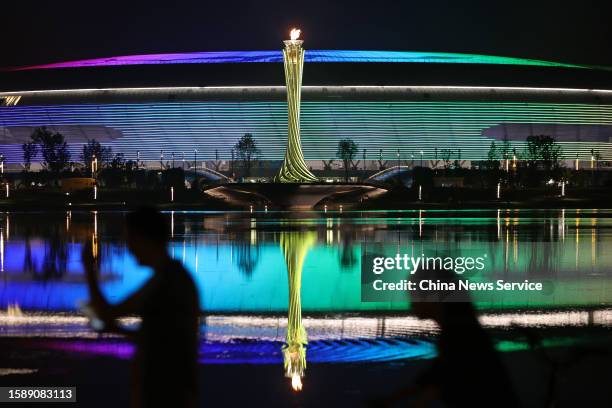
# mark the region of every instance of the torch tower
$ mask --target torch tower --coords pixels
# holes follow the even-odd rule
[[[288,113],[288,141],[283,165],[277,177],[277,180],[284,183],[294,183],[313,182],[317,180],[307,167],[303,156],[300,135],[300,115],[301,93],[302,77],[304,58],[304,50],[302,47],[303,41],[298,39],[301,31],[297,29],[291,29],[291,39],[284,42],[283,56],[287,91]]]

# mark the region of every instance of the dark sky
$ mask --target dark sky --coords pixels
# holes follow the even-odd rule
[[[307,49],[377,49],[461,52],[545,59],[576,63],[612,65],[612,21],[610,11],[597,2],[573,0],[569,6],[563,1],[464,1],[454,0],[398,1],[377,0],[363,1],[244,1],[222,0],[190,2],[167,0],[163,6],[156,6],[154,2],[117,1],[113,0],[49,1],[12,0],[3,2],[1,12],[0,66],[11,66],[130,54],[187,51],[277,49],[291,27],[297,26],[303,29]]]

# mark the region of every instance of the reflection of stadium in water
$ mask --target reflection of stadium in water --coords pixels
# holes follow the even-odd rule
[[[545,280],[555,284],[552,296],[526,296],[491,300],[478,294],[474,296],[480,307],[493,309],[578,307],[610,304],[610,275],[612,255],[602,249],[611,242],[609,212],[588,210],[530,211],[481,210],[448,212],[426,211],[379,213],[305,213],[289,217],[284,213],[257,213],[244,215],[237,213],[167,213],[172,230],[171,254],[182,261],[193,274],[201,290],[203,308],[211,313],[282,313],[287,311],[285,257],[281,246],[282,236],[290,231],[307,230],[312,238],[308,259],[303,267],[301,300],[304,313],[326,312],[407,310],[407,303],[361,303],[360,298],[361,251],[368,249],[414,254],[433,251],[448,253],[486,252],[491,262],[485,278],[511,280]],[[85,239],[97,239],[104,264],[104,289],[112,299],[119,300],[139,286],[148,275],[147,270],[136,265],[122,242],[122,213],[69,212],[46,214],[1,214],[0,264],[2,275],[0,305],[19,304],[23,310],[54,311],[75,311],[77,301],[87,297],[79,259],[81,244]]]
[[[172,236],[171,253],[187,265],[200,287],[207,324],[203,326],[199,360],[207,364],[232,363],[282,364],[295,389],[300,389],[306,366],[306,345],[309,363],[384,361],[432,357],[436,352],[431,338],[437,331],[435,324],[401,313],[408,305],[401,303],[360,303],[360,253],[363,246],[376,246],[395,251],[419,250],[428,247],[451,251],[480,245],[496,257],[497,273],[507,277],[532,272],[558,280],[559,288],[549,303],[528,298],[484,306],[492,310],[481,315],[481,323],[489,329],[583,327],[609,327],[612,323],[608,288],[610,257],[600,247],[610,241],[610,219],[607,212],[480,212],[478,217],[470,218],[471,212],[419,212],[399,213],[306,213],[294,218],[277,218],[278,214],[248,214],[168,213]],[[113,336],[100,338],[88,328],[85,316],[55,312],[76,310],[76,301],[88,298],[78,258],[82,241],[92,239],[99,243],[105,292],[116,301],[140,285],[149,274],[132,261],[121,238],[120,218],[125,214],[71,212],[45,216],[46,223],[39,222],[36,215],[4,214],[0,239],[2,270],[0,303],[12,312],[0,314],[1,336],[29,338],[37,348],[128,358],[134,352],[130,344]],[[497,344],[501,350],[527,349],[527,343],[512,337]],[[581,289],[599,286],[599,292],[575,292],[577,282]],[[128,318],[121,321],[127,326],[138,324],[138,319]],[[555,340],[561,345],[580,340],[571,338]],[[56,273],[42,273],[51,266]],[[334,312],[332,317],[318,312]],[[366,314],[340,313],[360,311]],[[523,257],[538,258],[525,261]]]

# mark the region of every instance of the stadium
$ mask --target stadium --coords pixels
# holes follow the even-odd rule
[[[586,168],[594,158],[602,169],[612,160],[612,72],[611,68],[517,58],[431,52],[306,50],[301,111],[302,146],[307,165],[316,170],[335,159],[338,141],[349,138],[357,143],[363,167],[376,170],[382,162],[416,164],[435,167],[443,151],[467,166],[473,161],[486,160],[491,142],[508,141],[516,151],[522,151],[528,135],[551,135],[562,147],[563,158]],[[252,134],[260,151],[258,158],[263,167],[280,167],[285,151],[287,132],[287,110],[281,51],[227,51],[125,56],[74,61],[23,67],[6,67],[0,70],[0,151],[9,170],[21,168],[23,145],[36,127],[44,126],[65,136],[74,161],[79,157],[84,143],[93,138],[129,159],[152,163],[171,160],[178,166],[201,161],[216,161],[227,165],[233,158],[233,146],[246,133]]]

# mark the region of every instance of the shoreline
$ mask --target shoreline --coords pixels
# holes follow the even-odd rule
[[[317,206],[312,209],[284,209],[279,207],[259,205],[254,205],[251,212],[249,206],[236,206],[203,197],[200,201],[185,201],[165,202],[149,200],[129,200],[124,201],[112,200],[106,201],[102,199],[94,201],[68,201],[64,198],[46,197],[42,196],[37,200],[0,199],[0,211],[61,211],[78,210],[93,211],[97,210],[124,211],[134,210],[143,206],[152,206],[161,211],[197,211],[254,213],[273,212],[287,212],[292,213],[315,212],[352,212],[426,210],[514,210],[537,210],[612,209],[612,198],[598,199],[565,199],[557,198],[519,201],[515,200],[510,201],[494,200],[488,201],[474,200],[443,202],[417,201],[406,201],[402,202],[377,200],[377,203],[352,203],[340,202]]]

